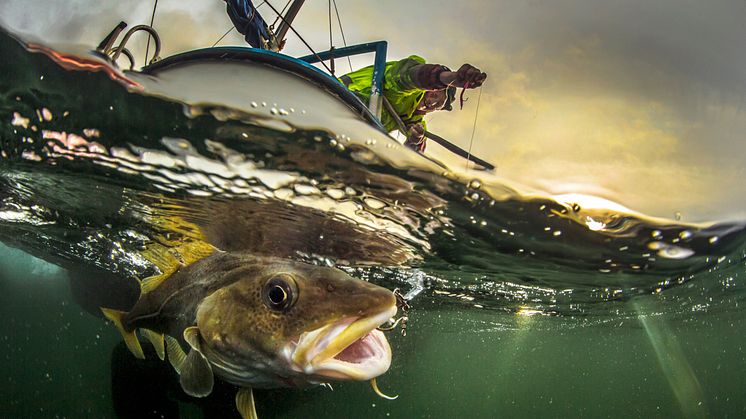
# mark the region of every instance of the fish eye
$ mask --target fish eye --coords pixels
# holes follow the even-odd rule
[[[288,310],[295,302],[297,295],[297,285],[291,275],[282,274],[274,276],[268,280],[263,289],[263,295],[265,304],[272,310],[283,312]]]

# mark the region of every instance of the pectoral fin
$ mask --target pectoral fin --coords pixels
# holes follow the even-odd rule
[[[238,411],[243,419],[258,419],[255,407],[254,401],[253,392],[251,388],[240,388],[236,396],[236,406]]]
[[[160,360],[162,361],[165,359],[164,340],[164,335],[147,329],[139,329],[144,336],[148,339],[153,346]]]
[[[187,342],[192,347],[181,366],[180,379],[180,383],[184,391],[191,396],[196,397],[205,397],[211,393],[214,383],[214,376],[210,365],[206,358],[201,352],[200,347],[199,332],[196,327],[191,327],[184,330],[184,337]]]
[[[181,369],[184,362],[186,358],[186,354],[177,340],[171,336],[165,334],[166,350],[169,362],[177,373],[181,375]]]
[[[123,327],[122,318],[126,313],[116,310],[100,307],[101,310],[105,317],[113,322],[122,336],[127,347],[136,358],[145,359],[144,353],[134,330],[128,331]]]

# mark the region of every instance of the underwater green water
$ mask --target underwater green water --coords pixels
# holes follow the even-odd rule
[[[256,393],[258,414],[265,418],[337,417],[426,418],[461,417],[619,417],[742,417],[746,412],[743,386],[746,363],[744,317],[740,312],[713,313],[687,320],[650,317],[647,326],[635,318],[583,326],[570,319],[551,317],[521,317],[426,304],[413,310],[407,336],[391,335],[394,358],[391,370],[379,381],[384,392],[400,395],[396,401],[380,400],[365,383],[336,384],[333,392],[326,389],[260,391]],[[4,316],[0,329],[5,373],[1,384],[0,417],[116,417],[115,402],[122,418],[155,417],[205,418],[231,414],[233,393],[228,388],[198,403],[178,393],[177,376],[159,361],[150,361],[145,368],[126,352],[117,333],[102,320],[81,310],[73,301],[65,272],[14,249],[2,248],[0,303]],[[654,297],[639,297],[643,304],[656,304]]]

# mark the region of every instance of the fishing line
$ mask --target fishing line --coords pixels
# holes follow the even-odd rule
[[[468,172],[471,153],[472,147],[478,119],[480,100],[481,102],[482,87],[480,87],[479,92],[477,104],[473,126],[468,150],[467,155],[466,169]]]
[[[273,29],[277,22],[280,18],[281,14],[284,13],[287,8],[290,4],[292,0],[288,0],[286,4],[283,8],[278,15],[278,16],[270,26],[270,29],[274,30]],[[267,1],[263,1],[262,4],[267,3]],[[260,6],[262,5],[258,6],[257,5],[257,10]]]
[[[236,27],[232,25],[216,42],[211,46],[214,47],[221,41]],[[257,10],[261,7],[267,2],[263,1],[254,9],[258,9]],[[253,15],[252,18],[253,20]]]
[[[329,31],[329,35],[330,51],[333,47],[333,42],[332,21],[331,0],[328,0],[328,15]]]
[[[282,20],[288,27],[304,44],[312,53],[317,60],[324,66],[326,70],[333,74],[331,70],[323,61],[316,52],[305,40],[295,29],[292,25],[289,24],[286,20],[274,7],[271,3],[267,2],[266,3],[278,16],[278,18]]]
[[[153,28],[154,20],[154,19],[156,12],[158,1],[159,0],[155,0],[154,6],[152,14],[150,23],[150,27]],[[149,32],[148,37],[148,39],[146,49],[145,57],[144,60],[146,66],[147,64],[147,59],[149,52],[149,47],[151,38],[151,34]]]
[[[334,50],[333,41],[332,20],[331,1],[332,0],[328,0],[328,15],[329,31],[330,53],[330,65],[332,72],[332,76],[334,76],[334,69],[335,71],[333,51]]]
[[[344,46],[347,47],[346,39],[342,25],[342,24],[339,12],[337,7],[336,0],[332,0],[335,10],[336,15],[337,17],[338,23],[343,41]],[[350,56],[348,55],[347,58],[351,73],[353,71]]]
[[[216,42],[211,46],[214,47],[228,35],[235,27],[233,26],[231,26]]]

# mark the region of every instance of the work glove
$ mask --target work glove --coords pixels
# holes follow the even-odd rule
[[[409,126],[407,134],[407,138],[404,144],[409,148],[420,152],[424,152],[426,145],[425,130],[421,123],[417,123]]]
[[[470,88],[480,87],[486,79],[487,77],[486,73],[482,72],[477,68],[467,63],[466,63],[461,66],[457,72],[457,78],[456,80],[458,85]]]

